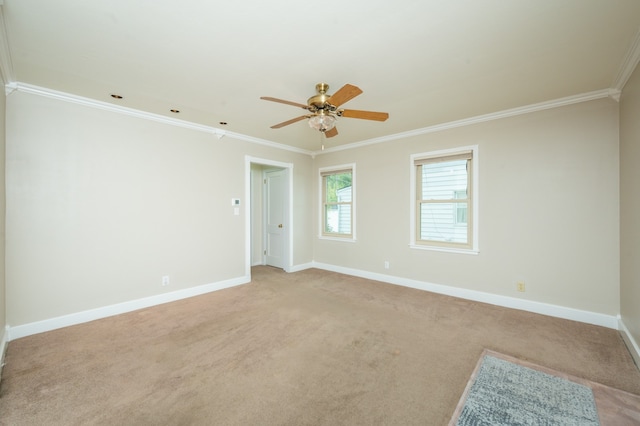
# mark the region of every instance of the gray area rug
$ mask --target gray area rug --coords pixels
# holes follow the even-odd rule
[[[599,425],[598,415],[593,393],[591,388],[564,378],[523,366],[485,353],[480,362],[466,390],[458,410],[451,423],[458,426],[501,425],[578,425],[582,426]]]

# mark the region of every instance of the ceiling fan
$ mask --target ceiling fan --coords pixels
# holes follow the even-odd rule
[[[336,126],[337,117],[357,118],[360,119],[380,121],[385,121],[390,115],[385,112],[379,112],[356,110],[342,109],[338,107],[362,93],[362,89],[350,84],[346,84],[332,95],[327,94],[330,85],[324,83],[317,83],[316,88],[317,94],[307,100],[307,105],[303,104],[270,97],[262,97],[259,99],[296,106],[308,111],[311,114],[306,114],[281,123],[271,126],[272,129],[277,129],[297,122],[305,119],[309,119],[309,126],[323,133],[328,138],[336,136],[338,133]]]

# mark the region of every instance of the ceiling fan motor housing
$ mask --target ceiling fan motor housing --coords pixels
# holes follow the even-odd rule
[[[337,108],[329,103],[331,96],[326,93],[329,88],[329,85],[325,83],[318,83],[316,86],[316,90],[318,94],[308,99],[307,103],[309,107],[309,112],[316,112],[320,110],[328,111],[333,112]]]

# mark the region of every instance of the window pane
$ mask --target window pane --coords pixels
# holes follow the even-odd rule
[[[325,229],[324,230],[325,233],[351,234],[351,204],[338,204],[336,205],[325,205],[324,218]]]
[[[456,215],[456,224],[467,224],[467,203],[455,203]],[[466,190],[464,191],[455,191],[455,199],[466,199],[467,195]]]
[[[352,171],[345,171],[324,175],[325,204],[324,209],[324,226],[323,233],[329,234],[352,235]]]
[[[467,198],[467,185],[468,181],[467,170],[467,160],[456,160],[451,161],[428,164],[420,166],[421,172],[421,183],[422,193],[418,196],[423,200],[450,200],[456,198],[462,199]]]
[[[420,227],[420,239],[443,242],[467,243],[466,203],[421,203],[419,223]],[[464,206],[464,216],[465,222],[457,222],[460,204]]]
[[[466,225],[467,223],[467,204],[465,203],[457,203],[455,204],[456,214],[456,224],[459,225]]]
[[[352,176],[352,172],[345,172],[325,176],[325,190],[326,202],[331,203],[339,202],[339,197],[346,197],[344,189],[349,187],[348,194],[349,199],[344,201],[351,201],[351,196]]]

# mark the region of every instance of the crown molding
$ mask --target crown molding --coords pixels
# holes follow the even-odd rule
[[[313,156],[318,155],[361,147],[416,136],[487,122],[504,118],[516,116],[565,106],[609,97],[615,99],[619,99],[620,91],[613,89],[600,90],[553,100],[510,109],[435,125],[414,130],[366,140],[345,145],[330,148],[320,151],[314,151]]]
[[[251,143],[307,155],[313,155],[311,151],[241,134],[218,128],[147,112],[75,95],[33,85],[18,82],[14,82],[5,85],[5,92],[9,94],[15,91],[31,94],[103,110],[179,127],[211,134],[220,139],[225,136]]]
[[[621,91],[640,62],[640,28],[636,33],[628,50],[626,55],[621,64],[618,74],[612,84],[612,88],[616,90]]]
[[[5,84],[11,83],[15,81],[10,51],[8,43],[7,34],[4,16],[4,1],[0,1],[0,77]]]
[[[214,127],[177,119],[87,98],[19,82],[13,82],[5,85],[5,90],[7,94],[17,91],[55,99],[135,117],[211,134],[220,139],[225,136],[251,143],[306,155],[313,157],[319,155],[402,139],[471,125],[539,111],[605,98],[619,99],[620,91],[615,89],[605,89],[515,108],[440,124],[362,141],[317,151],[307,150]]]

